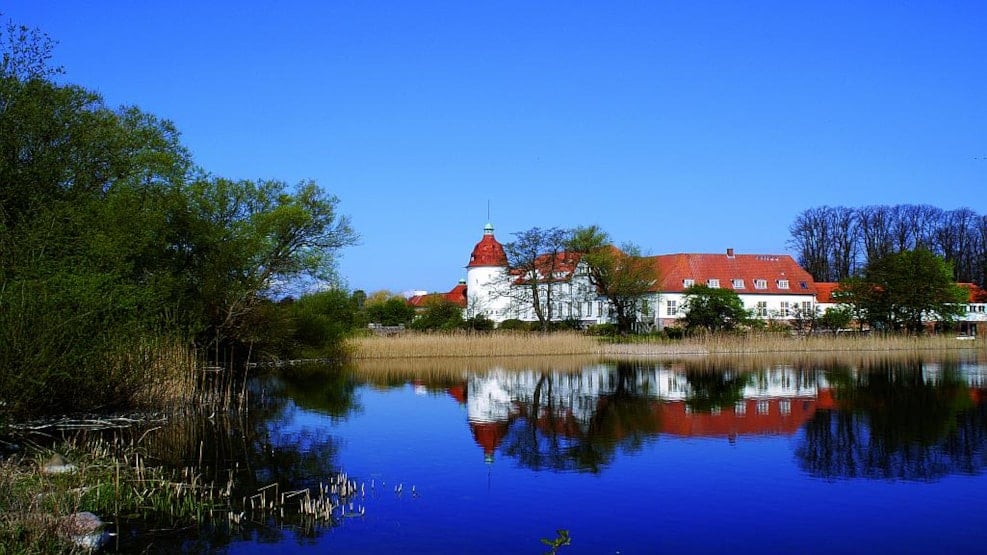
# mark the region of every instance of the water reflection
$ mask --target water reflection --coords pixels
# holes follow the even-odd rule
[[[503,456],[533,470],[600,472],[621,452],[631,453],[662,436],[738,439],[769,435],[798,435],[794,452],[803,470],[826,478],[859,476],[879,478],[928,479],[950,473],[978,471],[985,466],[985,421],[980,396],[985,378],[984,367],[954,361],[927,365],[919,361],[865,360],[853,365],[811,361],[774,365],[756,370],[728,361],[692,360],[668,363],[623,362],[587,365],[576,371],[525,370],[496,368],[483,373],[471,372],[460,381],[447,377],[421,386],[433,390],[441,388],[466,405],[468,426],[487,463]]]
[[[833,401],[831,409],[817,412],[805,427],[805,433],[795,451],[801,467],[814,475],[826,478],[848,478],[861,477],[886,479],[929,480],[953,473],[979,473],[987,461],[985,437],[985,413],[981,398],[984,391],[985,367],[955,363],[925,364],[920,361],[877,363],[858,369],[839,367],[827,371]]]

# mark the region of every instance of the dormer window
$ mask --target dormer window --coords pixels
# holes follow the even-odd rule
[[[789,281],[786,279],[782,280],[777,280],[777,287],[780,289],[789,289]]]
[[[714,278],[711,278],[707,280],[707,286],[711,288],[718,288],[720,287],[719,280]]]
[[[695,283],[693,279],[690,279],[686,278],[688,279],[683,279],[683,286],[684,288],[688,288],[693,287]]]
[[[745,283],[743,279],[736,278],[731,281],[733,289],[744,289],[745,287]]]
[[[754,288],[757,289],[766,289],[767,287],[767,280],[763,279],[755,279],[754,282]]]

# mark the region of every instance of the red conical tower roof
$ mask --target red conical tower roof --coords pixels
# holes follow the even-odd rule
[[[494,237],[492,224],[485,224],[483,238],[475,246],[472,252],[467,268],[486,266],[496,266],[500,267],[507,266],[507,259],[503,247]]]

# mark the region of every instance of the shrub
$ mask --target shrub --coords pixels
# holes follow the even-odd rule
[[[529,324],[519,319],[508,319],[501,322],[497,327],[498,330],[511,331],[530,331],[531,328]]]
[[[617,326],[609,323],[602,324],[595,324],[590,326],[586,329],[587,334],[595,336],[613,336],[617,334]]]

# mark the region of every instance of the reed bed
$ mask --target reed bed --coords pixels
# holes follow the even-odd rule
[[[10,458],[0,463],[0,552],[58,552],[81,551],[72,533],[66,533],[66,523],[83,510],[118,523],[123,518],[139,518],[173,527],[201,524],[218,512],[226,514],[233,481],[232,473],[225,484],[206,483],[194,469],[170,470],[147,464],[147,459],[133,442],[97,440],[80,443],[70,441],[58,446],[58,456],[47,450],[38,451],[36,455]],[[58,472],[46,470],[52,464],[47,457],[56,457],[72,463]]]
[[[570,373],[578,372],[591,365],[600,363],[599,355],[569,355],[561,354],[517,357],[446,357],[430,359],[420,357],[410,358],[367,359],[354,361],[350,366],[351,371],[361,378],[377,384],[389,384],[414,380],[422,380],[427,383],[440,382],[452,379],[461,379],[468,375],[481,374],[492,371]]]
[[[985,341],[981,338],[974,340],[959,340],[954,336],[943,335],[923,336],[883,335],[858,335],[797,337],[773,334],[750,334],[746,335],[712,335],[673,341],[610,343],[604,346],[604,355],[608,357],[661,357],[691,355],[755,355],[773,353],[790,355],[804,353],[879,353],[937,351],[951,351],[973,353],[984,353]]]
[[[439,334],[409,334],[387,337],[374,336],[350,339],[348,344],[353,360],[363,368],[370,361],[429,359],[414,366],[427,371],[441,360],[498,357],[505,361],[512,357],[593,357],[606,358],[651,357],[659,358],[685,356],[823,353],[951,351],[981,354],[985,352],[985,339],[960,340],[951,335],[915,336],[893,335],[858,335],[798,337],[778,334],[708,335],[675,340],[647,337],[601,339],[572,332],[551,334],[519,333],[469,334],[465,333]],[[445,374],[461,364],[468,370],[467,363],[455,362],[440,364]],[[491,366],[485,360],[482,366]]]
[[[365,360],[401,358],[405,359],[426,358],[432,359],[454,357],[462,358],[500,356],[595,355],[602,354],[599,342],[592,337],[573,332],[568,334],[564,332],[548,334],[522,333],[494,333],[484,334],[459,332],[455,333],[409,333],[386,337],[377,336],[353,338],[347,341],[353,360]]]

